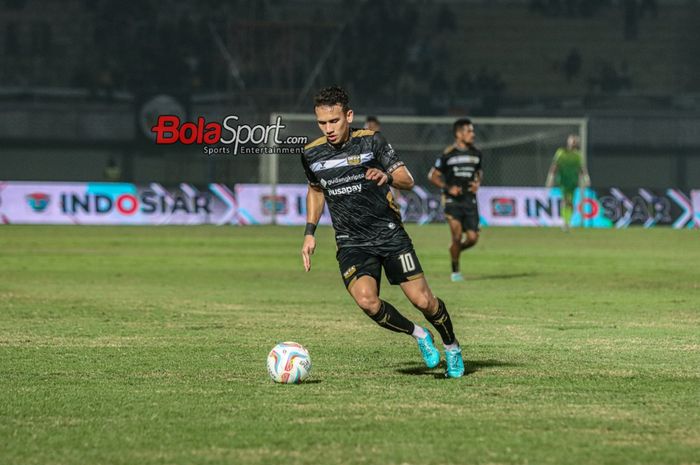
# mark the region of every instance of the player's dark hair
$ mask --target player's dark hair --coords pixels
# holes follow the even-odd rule
[[[349,97],[345,90],[338,86],[332,86],[330,87],[325,87],[318,91],[314,98],[314,107],[325,106],[333,106],[339,104],[345,113],[350,109],[349,104]]]
[[[366,121],[366,123],[370,123],[371,122],[375,123],[380,124],[380,123],[377,117],[375,116],[367,116]]]
[[[472,123],[470,119],[468,118],[460,118],[453,123],[453,134],[454,134],[463,127],[467,125],[471,125]]]

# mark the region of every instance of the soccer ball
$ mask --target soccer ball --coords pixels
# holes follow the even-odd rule
[[[267,367],[271,378],[277,383],[294,384],[298,384],[308,378],[311,368],[311,360],[308,352],[304,347],[297,343],[293,342],[283,342],[276,345],[269,353],[267,359]]]

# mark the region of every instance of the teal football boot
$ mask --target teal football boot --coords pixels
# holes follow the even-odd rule
[[[416,338],[416,341],[421,353],[423,359],[425,363],[428,368],[435,368],[439,364],[440,360],[440,356],[439,352],[435,346],[433,341],[433,337],[427,328],[422,328],[425,330],[426,336],[422,338]]]
[[[446,377],[451,378],[458,378],[464,375],[465,369],[463,360],[462,356],[462,352],[460,347],[453,349],[446,349],[445,353],[446,357],[447,368],[445,374]]]

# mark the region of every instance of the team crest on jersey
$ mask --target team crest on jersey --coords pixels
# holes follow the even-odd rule
[[[347,161],[348,165],[357,165],[361,164],[361,155],[352,155],[347,157]]]
[[[354,265],[349,268],[343,273],[343,278],[346,279],[350,278],[356,271],[356,266]]]

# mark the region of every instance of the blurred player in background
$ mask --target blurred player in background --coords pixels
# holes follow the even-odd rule
[[[390,284],[398,284],[408,299],[438,331],[444,344],[447,364],[446,376],[453,378],[462,377],[464,370],[461,349],[454,333],[451,319],[444,302],[433,294],[427,282],[410,238],[402,225],[401,215],[388,186],[410,190],[415,183],[411,174],[381,133],[365,129],[352,129],[353,113],[349,106],[349,97],[339,86],[321,89],[315,98],[315,113],[318,125],[324,135],[305,147],[302,162],[308,181],[307,202],[307,222],[302,250],[304,268],[308,273],[316,244],[314,233],[325,203],[327,202],[335,234],[337,249],[336,256],[346,288],[361,309],[379,325],[389,330],[414,336],[427,367],[433,368],[439,364],[440,357],[429,331],[406,318],[390,303],[379,298],[382,268]]]
[[[463,251],[472,247],[477,243],[479,236],[479,214],[476,195],[483,178],[482,161],[482,154],[474,145],[475,134],[474,127],[469,119],[465,118],[456,121],[453,125],[454,143],[445,149],[442,156],[438,158],[428,175],[430,182],[441,189],[443,193],[444,212],[451,232],[451,243],[449,248],[452,269],[451,280],[455,282],[463,281],[460,269],[460,255]]]
[[[380,131],[381,129],[381,124],[377,117],[375,116],[368,116],[366,119],[364,128],[367,129],[374,131]]]
[[[105,181],[110,182],[117,182],[121,180],[122,175],[122,171],[120,166],[119,166],[114,158],[110,157],[104,169],[103,174]]]
[[[546,182],[546,187],[550,188],[556,186],[560,188],[564,204],[562,212],[563,222],[563,229],[568,232],[573,212],[573,199],[576,188],[580,186],[584,188],[590,186],[590,178],[586,169],[583,163],[583,159],[580,149],[580,139],[576,134],[570,134],[567,139],[567,146],[559,148],[556,152],[549,170]]]

